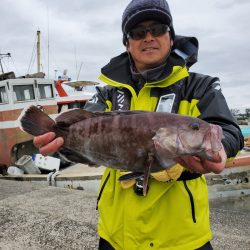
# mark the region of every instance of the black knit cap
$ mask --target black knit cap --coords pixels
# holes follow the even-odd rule
[[[175,35],[171,13],[169,7],[169,6],[166,0],[132,0],[128,5],[124,11],[123,14],[122,18],[122,22],[123,42],[125,46],[127,39],[127,33],[136,25],[141,22],[148,20],[156,20],[162,23],[169,25],[170,29],[170,33],[173,40],[175,36]]]

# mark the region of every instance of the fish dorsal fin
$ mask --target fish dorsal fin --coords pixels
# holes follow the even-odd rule
[[[142,114],[147,112],[149,111],[141,111],[137,110],[133,111],[109,111],[105,112],[105,111],[98,112],[94,112],[82,109],[73,109],[66,111],[61,114],[55,119],[58,126],[61,127],[65,127],[70,126],[70,125],[81,121],[87,119],[97,117],[112,117],[118,115],[122,116],[129,115]]]
[[[99,116],[95,114],[95,112],[88,111],[83,109],[70,109],[72,110],[68,110],[62,113],[58,116],[57,116],[55,120],[58,126],[61,127],[65,127],[70,126],[70,125],[81,121],[87,119],[92,118],[97,116]]]
[[[135,110],[118,110],[116,111],[97,112],[93,112],[97,115],[100,116],[114,116],[118,115],[123,116],[130,115],[141,114],[150,112],[151,111]]]

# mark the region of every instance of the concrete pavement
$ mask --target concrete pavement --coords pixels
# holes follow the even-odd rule
[[[84,190],[76,190],[54,187],[50,187],[36,183],[6,180],[0,179],[0,250],[43,250],[58,249],[63,250],[86,249],[90,250],[98,249],[98,238],[96,232],[96,228],[98,215],[95,209],[96,203],[96,193],[88,192]],[[249,223],[250,219],[250,196],[244,196],[237,199],[212,200],[211,205],[211,224],[214,234],[213,245],[215,250],[220,250],[224,249],[231,250],[250,250],[250,239],[249,235],[250,231]]]
[[[0,235],[0,250],[42,250],[59,249],[63,250],[70,249],[98,249],[98,239],[96,233],[97,217],[97,213],[95,209],[96,201],[96,195],[86,193],[82,191],[61,188],[42,186],[36,183],[10,181],[4,180],[0,180]]]

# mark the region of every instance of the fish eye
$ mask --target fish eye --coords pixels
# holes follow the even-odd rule
[[[199,130],[200,126],[199,123],[192,123],[191,126],[192,130]]]

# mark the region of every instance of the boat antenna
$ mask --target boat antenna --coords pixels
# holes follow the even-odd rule
[[[2,61],[1,60],[5,57],[11,57],[11,54],[9,53],[5,53],[7,54],[0,54],[0,64],[2,73],[4,74],[3,66],[2,65]]]
[[[27,74],[31,73],[30,72],[30,70],[33,64],[34,64],[35,56],[36,56],[35,53],[37,40],[37,36],[36,34],[34,42],[31,56],[29,64],[27,71]]]
[[[50,64],[50,42],[49,44],[50,39],[50,35],[49,28],[50,24],[49,15],[49,1],[47,1],[47,14],[48,28],[48,47],[47,45],[48,51],[48,80],[50,76],[50,70],[49,72]]]
[[[75,60],[76,74],[76,78],[77,76],[77,67],[78,69],[77,60],[76,51],[76,47],[74,47]]]
[[[78,81],[79,79],[79,77],[83,63],[82,61],[78,72],[77,79]]]

